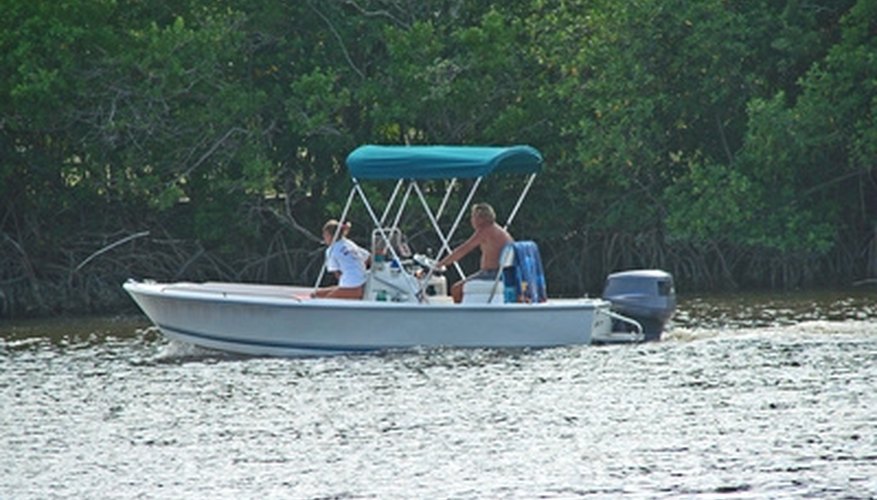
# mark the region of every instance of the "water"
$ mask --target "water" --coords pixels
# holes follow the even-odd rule
[[[138,317],[0,323],[0,498],[565,498],[644,497],[759,498],[808,497],[865,498],[877,496],[877,305],[874,292],[683,298],[671,331],[661,343],[635,346],[577,347],[529,351],[443,350],[315,359],[240,358],[169,342]]]

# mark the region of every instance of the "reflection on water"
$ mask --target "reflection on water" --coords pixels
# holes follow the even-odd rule
[[[539,350],[433,350],[315,359],[238,358],[168,341],[140,317],[0,323],[0,498],[190,497],[371,498],[567,498],[629,495],[647,497],[877,497],[877,311],[873,293],[851,293],[683,297],[665,342],[633,346],[579,347]]]
[[[830,321],[865,320],[877,317],[877,289],[859,289],[850,291],[835,291],[786,293],[736,294],[690,297],[681,297],[679,311],[673,318],[675,323],[687,327],[710,328],[745,328],[790,325],[806,321],[826,320]]]

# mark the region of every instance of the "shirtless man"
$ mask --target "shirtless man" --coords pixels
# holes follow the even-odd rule
[[[451,294],[455,303],[460,303],[462,299],[464,282],[469,280],[476,279],[494,280],[499,270],[499,260],[500,254],[505,245],[514,241],[510,234],[495,222],[495,211],[488,203],[478,203],[472,206],[470,221],[474,231],[471,237],[455,249],[438,263],[439,267],[449,265],[464,257],[477,247],[481,250],[480,270],[464,279],[455,283],[451,289]]]

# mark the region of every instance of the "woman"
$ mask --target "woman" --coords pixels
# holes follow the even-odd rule
[[[323,240],[328,246],[326,253],[326,268],[328,272],[333,272],[338,280],[338,285],[320,288],[313,293],[315,297],[353,299],[362,299],[366,277],[366,266],[370,253],[346,237],[352,225],[348,221],[339,229],[340,224],[337,220],[331,219],[324,224],[322,231]],[[336,234],[338,234],[338,239],[333,242]]]

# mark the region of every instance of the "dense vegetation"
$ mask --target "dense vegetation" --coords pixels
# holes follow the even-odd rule
[[[314,280],[322,259],[315,233],[326,217],[337,216],[350,186],[342,160],[360,143],[532,144],[548,161],[512,231],[540,242],[552,290],[569,294],[596,293],[607,271],[631,267],[661,267],[675,274],[680,289],[836,285],[877,275],[877,121],[877,2],[870,0],[702,0],[516,0],[496,3],[455,0],[229,0],[222,2],[199,0],[3,0],[0,44],[0,316],[98,310],[126,302],[118,285],[128,277],[296,282]],[[519,184],[513,178],[488,182],[480,196],[507,214]],[[364,241],[367,218],[357,212],[353,237]]]

